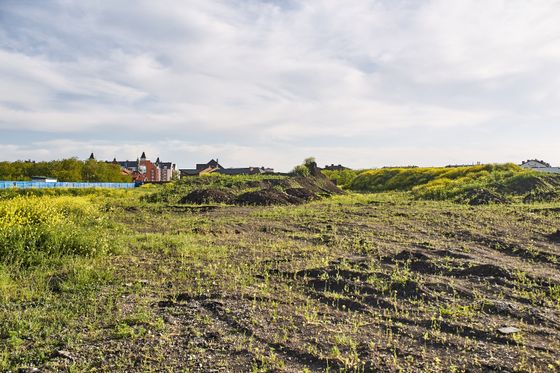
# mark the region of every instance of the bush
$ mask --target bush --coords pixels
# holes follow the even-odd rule
[[[293,169],[292,173],[298,176],[306,177],[310,176],[310,171],[308,166],[304,164],[300,165],[298,165]]]

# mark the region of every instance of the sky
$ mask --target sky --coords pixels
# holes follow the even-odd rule
[[[144,150],[148,158],[172,161],[185,169],[217,157],[224,167],[265,166],[287,171],[310,155],[321,165],[334,163],[356,168],[405,165],[431,166],[483,162],[517,162],[534,157],[560,165],[560,2],[555,0],[189,0],[0,0],[0,160],[86,158],[93,151],[97,159],[135,160]]]

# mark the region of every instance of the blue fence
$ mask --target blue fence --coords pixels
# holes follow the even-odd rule
[[[28,188],[110,188],[127,189],[134,188],[140,185],[136,183],[114,183],[92,182],[48,182],[26,181],[0,181],[0,189],[19,188],[25,189]]]

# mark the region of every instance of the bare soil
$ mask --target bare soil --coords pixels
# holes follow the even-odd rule
[[[403,197],[382,196],[350,196],[298,206],[254,207],[227,206],[204,211],[141,207],[135,212],[123,210],[118,217],[133,232],[141,232],[143,238],[152,235],[156,241],[177,237],[157,247],[138,249],[113,261],[121,273],[116,283],[138,284],[121,288],[115,305],[125,315],[142,303],[160,320],[164,327],[141,326],[150,331],[133,338],[115,338],[106,333],[94,334],[68,348],[75,361],[56,356],[45,366],[46,370],[66,369],[72,364],[86,370],[235,372],[258,371],[293,372],[355,371],[360,372],[445,372],[540,372],[560,370],[560,249],[558,238],[560,211],[557,205],[509,205],[467,206],[450,203],[413,201]],[[517,327],[520,332],[505,335],[498,330],[505,326]],[[267,188],[266,200],[279,197]],[[113,321],[108,319],[104,327],[111,331]],[[188,246],[180,247],[179,240],[188,240]]]
[[[226,204],[234,202],[235,196],[231,191],[223,189],[213,188],[208,188],[206,189],[197,189],[191,192],[181,199],[178,203],[187,204],[197,204],[220,203],[224,203]]]

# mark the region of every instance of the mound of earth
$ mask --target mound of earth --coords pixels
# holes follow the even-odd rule
[[[326,195],[326,196],[343,194],[345,193],[332,182],[332,181],[325,177],[295,177],[294,180],[300,187],[308,190],[318,195]]]
[[[535,191],[530,193],[525,196],[523,200],[524,203],[547,202],[552,202],[557,200],[560,199],[560,195],[557,191],[551,190],[547,191],[537,190]]]
[[[289,188],[285,190],[286,194],[301,199],[305,201],[309,201],[319,199],[319,197],[314,193],[308,189],[304,188]]]
[[[231,203],[235,199],[235,195],[231,192],[227,190],[217,189],[198,189],[191,192],[180,200],[179,203],[188,204],[196,204],[219,203]]]
[[[269,188],[256,191],[248,192],[242,194],[237,197],[235,201],[236,204],[245,205],[278,205],[299,204],[304,202],[304,200],[300,198],[285,193],[273,188]]]
[[[532,192],[538,190],[549,190],[551,189],[550,185],[539,176],[532,175],[521,178],[516,178],[506,183],[498,188],[501,192],[514,194],[521,195]]]
[[[291,184],[290,183],[288,179],[277,179],[269,178],[271,179],[256,180],[252,180],[245,183],[245,186],[249,188],[260,188],[265,189],[274,187],[289,188]]]
[[[474,206],[478,205],[499,204],[506,204],[510,202],[504,197],[496,192],[482,188],[478,189],[474,189],[469,191],[464,194],[463,198],[469,205]]]

